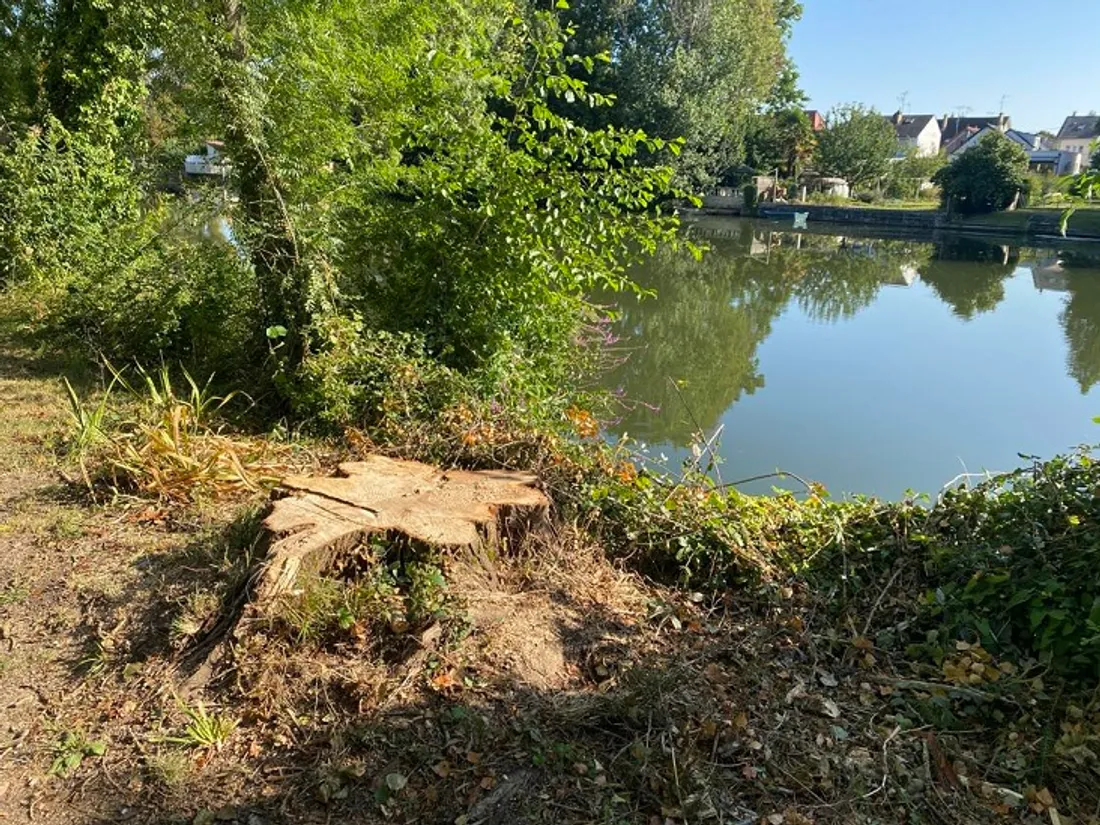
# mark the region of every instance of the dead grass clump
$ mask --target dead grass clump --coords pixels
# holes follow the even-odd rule
[[[104,481],[113,488],[176,503],[241,498],[270,490],[281,477],[313,463],[311,459],[289,446],[268,439],[227,433],[218,416],[237,397],[234,392],[221,397],[212,393],[209,382],[201,386],[183,369],[186,390],[179,393],[166,366],[151,374],[138,365],[136,386],[108,363],[113,378],[97,402],[86,405],[66,382],[70,411],[70,447],[79,462],[86,485],[91,489]],[[114,395],[121,389],[125,396]]]

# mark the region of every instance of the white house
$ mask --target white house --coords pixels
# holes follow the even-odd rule
[[[204,148],[201,154],[188,155],[184,161],[184,170],[187,175],[206,176],[216,176],[223,177],[229,174],[230,164],[224,153],[224,145],[222,141],[214,140],[207,140],[204,144]]]
[[[1090,165],[1092,156],[1092,145],[1100,136],[1100,115],[1092,114],[1078,117],[1076,113],[1066,119],[1056,138],[1055,148],[1081,156],[1080,168],[1085,168]]]
[[[909,151],[915,148],[918,155],[922,157],[930,157],[936,155],[940,150],[942,135],[940,124],[935,115],[918,115],[904,114],[899,111],[888,118],[894,126],[899,144],[898,157],[902,157]]]

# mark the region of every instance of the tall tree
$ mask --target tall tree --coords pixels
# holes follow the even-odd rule
[[[746,118],[766,101],[790,66],[784,50],[791,23],[801,14],[801,6],[796,2],[769,0],[576,0],[561,15],[578,33],[571,47],[579,54],[607,53],[610,62],[597,64],[591,79],[594,91],[616,97],[616,107],[597,113],[573,112],[588,125],[613,125],[620,128],[642,128],[649,134],[666,139],[683,138],[687,141],[678,166],[682,181],[697,187],[711,183],[717,173],[741,159],[741,145]]]
[[[895,129],[891,122],[875,110],[858,104],[850,104],[832,110],[828,118],[828,127],[819,136],[815,158],[818,167],[823,173],[844,178],[855,188],[883,178],[888,169],[890,160],[896,154],[897,142]]]

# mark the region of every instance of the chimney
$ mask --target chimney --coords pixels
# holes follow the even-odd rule
[[[893,119],[896,126],[900,126],[903,121],[903,114],[900,109],[894,114]]]

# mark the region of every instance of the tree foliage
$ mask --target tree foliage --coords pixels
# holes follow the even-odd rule
[[[759,172],[766,173],[779,169],[786,177],[794,177],[811,161],[816,147],[816,137],[809,119],[803,111],[796,109],[784,109],[777,111],[770,111],[757,114],[749,119],[745,139],[746,164]]]
[[[9,108],[22,113],[21,137],[0,157],[0,242],[8,286],[26,298],[40,291],[36,322],[116,354],[233,354],[232,361],[265,365],[249,376],[287,404],[343,420],[375,416],[376,382],[394,381],[402,357],[468,378],[489,394],[506,385],[518,395],[556,394],[576,355],[576,334],[590,313],[584,296],[594,287],[629,288],[625,264],[675,239],[675,219],[660,210],[672,194],[670,166],[681,144],[615,126],[589,127],[561,115],[556,103],[600,111],[611,102],[582,79],[596,70],[597,57],[566,52],[571,32],[554,15],[504,4],[390,0],[367,5],[349,0],[316,5],[286,2],[67,0],[20,19],[19,42],[27,44],[29,77]],[[223,137],[233,172],[220,189],[180,178],[179,153],[202,137]],[[225,332],[219,347],[202,337],[219,325]],[[188,196],[174,199],[156,191],[166,182]]]
[[[932,180],[936,174],[947,162],[945,155],[940,153],[930,156],[922,156],[916,148],[909,148],[903,157],[892,162],[887,170],[885,191],[887,196],[901,199],[917,197],[920,193],[923,184]]]
[[[934,181],[941,186],[945,205],[965,213],[987,213],[1006,209],[1014,203],[1019,194],[1027,190],[1028,154],[1021,146],[1000,133],[992,132],[981,139],[978,146],[965,152],[939,171]]]
[[[625,129],[641,128],[651,135],[665,139],[685,138],[685,149],[677,165],[680,181],[694,187],[710,184],[720,171],[740,161],[745,120],[774,94],[792,104],[797,96],[796,78],[784,51],[791,24],[801,15],[800,3],[759,0],[576,0],[562,16],[578,30],[571,48],[578,54],[607,53],[609,62],[597,64],[591,78],[593,91],[615,97],[617,106],[597,112],[573,111],[573,115],[590,127],[609,125]]]
[[[832,110],[828,117],[828,126],[819,136],[815,159],[818,169],[824,174],[843,178],[854,187],[859,187],[882,178],[888,171],[890,160],[896,154],[897,142],[895,130],[891,122],[875,110],[858,104],[850,104]]]

